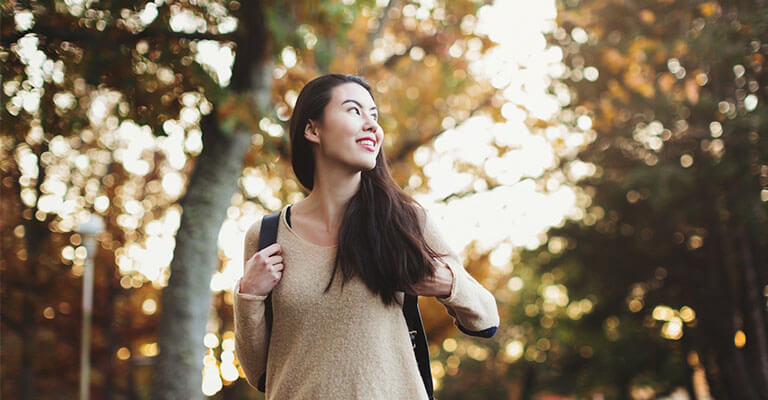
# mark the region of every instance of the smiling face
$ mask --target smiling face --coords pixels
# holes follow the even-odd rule
[[[383,138],[383,132],[378,123],[378,111],[371,95],[365,88],[356,83],[344,83],[334,87],[331,91],[331,99],[324,109],[322,120],[318,121],[310,121],[306,124],[304,135],[310,142],[317,143],[316,159],[318,162],[331,161],[344,165],[354,170],[370,170],[376,167],[376,159],[379,152]],[[362,140],[367,138],[376,142]]]

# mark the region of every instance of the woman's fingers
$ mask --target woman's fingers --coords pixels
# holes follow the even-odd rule
[[[276,256],[281,257],[282,252],[281,248],[278,243],[273,243],[272,245],[268,246],[263,249],[256,252],[252,255],[246,264],[253,262],[258,262],[258,258],[263,258],[265,263],[270,262],[271,258]],[[279,259],[282,260],[282,258]]]
[[[281,263],[275,263],[277,264],[273,264],[271,270],[274,271],[279,272],[283,271],[284,267],[285,266]]]
[[[266,264],[273,264],[282,263],[283,259],[282,256],[278,255],[273,255],[275,256],[271,256],[266,259]]]
[[[283,251],[278,243],[274,243],[261,250],[264,251],[267,255],[271,255],[277,253],[279,254]]]
[[[262,295],[271,291],[277,283],[281,280],[284,267],[281,247],[278,243],[274,243],[253,254],[244,264],[244,271],[241,283],[241,288],[245,288],[245,293],[249,293]]]

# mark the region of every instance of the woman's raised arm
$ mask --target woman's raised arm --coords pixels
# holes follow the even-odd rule
[[[441,260],[447,263],[454,275],[453,283],[450,294],[447,298],[435,297],[439,302],[445,306],[448,312],[454,319],[454,323],[464,334],[488,338],[494,335],[498,328],[500,321],[497,304],[494,296],[473,277],[466,271],[460,258],[454,250],[448,245],[430,213],[426,212],[423,216],[423,233],[426,241],[435,251],[449,254]]]
[[[265,303],[266,295],[262,296],[240,292],[240,279],[238,279],[233,289],[234,301],[234,317],[235,351],[239,362],[248,382],[252,387],[256,388],[260,377],[266,370],[267,351],[269,342],[269,334],[266,323],[265,312]],[[244,265],[258,250],[258,244],[261,220],[259,220],[250,227],[246,234],[244,244]]]

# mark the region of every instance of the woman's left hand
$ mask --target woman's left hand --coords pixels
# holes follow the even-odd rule
[[[432,259],[435,265],[435,274],[431,277],[427,277],[413,285],[416,293],[406,292],[411,295],[428,296],[434,296],[440,298],[446,298],[450,296],[454,277],[453,271],[443,262],[436,259]]]

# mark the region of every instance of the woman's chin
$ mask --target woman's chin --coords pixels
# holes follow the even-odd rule
[[[376,166],[376,161],[377,160],[373,159],[372,160],[358,164],[358,168],[362,171],[368,171],[374,169]]]
[[[374,163],[371,163],[367,169],[367,170],[371,170],[375,169],[375,168],[377,164],[375,159],[373,162]]]

